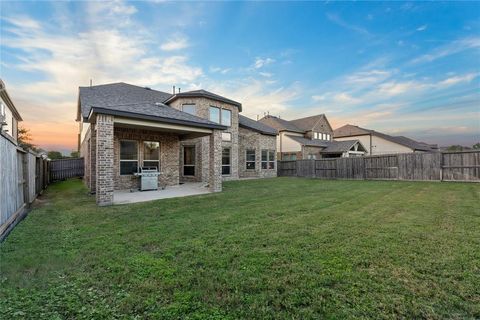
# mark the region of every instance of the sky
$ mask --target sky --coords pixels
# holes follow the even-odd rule
[[[45,149],[67,151],[76,149],[78,125],[75,121],[79,86],[88,86],[91,78],[94,84],[125,82],[171,93],[173,84],[184,91],[202,88],[241,102],[244,115],[255,118],[267,113],[289,119],[325,113],[335,129],[348,123],[395,135],[401,135],[441,146],[455,144],[471,145],[480,140],[480,2],[177,2],[155,1],[148,2],[28,1],[18,2],[0,1],[0,74],[14,103],[24,119],[22,125],[30,130],[36,144]]]

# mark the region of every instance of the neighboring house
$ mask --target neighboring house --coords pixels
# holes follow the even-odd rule
[[[275,153],[276,130],[239,115],[243,108],[240,103],[204,90],[199,90],[172,94],[124,83],[116,83],[88,87],[80,87],[77,110],[77,120],[80,124],[79,145],[81,156],[85,158],[85,182],[92,192],[96,192],[97,203],[101,205],[113,204],[113,190],[138,188],[138,178],[134,175],[141,166],[157,167],[160,173],[158,180],[159,186],[169,186],[191,181],[207,183],[212,192],[222,191],[222,180],[233,180],[242,177],[276,177]]]
[[[0,78],[0,130],[1,134],[8,138],[17,144],[18,140],[18,122],[23,120],[15,107],[6,90],[4,82]]]
[[[438,151],[438,147],[435,145],[431,145],[423,142],[419,142],[403,136],[393,136],[372,130],[363,128],[353,125],[348,124],[334,130],[333,136],[336,141],[344,141],[354,139],[359,140],[365,147],[369,155],[391,154],[417,152],[433,152]]]
[[[275,116],[267,115],[258,121],[273,128],[278,131],[277,142],[277,146],[278,158],[282,160],[292,160],[309,159],[332,158],[344,157],[361,156],[365,154],[365,149],[359,141],[354,139],[340,143],[332,140],[332,136],[333,130],[328,120],[324,114],[312,116],[288,121]]]

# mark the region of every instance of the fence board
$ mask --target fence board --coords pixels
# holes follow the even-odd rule
[[[69,178],[78,177],[83,177],[84,173],[84,158],[73,158],[71,159],[67,159],[53,160],[49,162],[49,166],[50,178],[51,181],[62,180]]]
[[[278,161],[278,176],[316,177],[322,179],[353,179],[360,180],[364,179],[411,180],[436,181],[480,181],[480,151],[440,153],[413,153],[359,157],[312,160]]]

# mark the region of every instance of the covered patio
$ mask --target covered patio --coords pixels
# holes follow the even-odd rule
[[[121,110],[115,110],[92,107],[89,117],[93,140],[90,146],[96,152],[91,152],[90,166],[93,170],[91,185],[95,187],[97,204],[102,205],[129,203],[222,191],[221,166],[221,147],[221,133],[224,127],[195,116],[191,116],[170,107],[156,104],[157,105],[135,105],[136,112],[142,108],[142,114]],[[208,175],[202,184],[196,183],[180,184],[180,161],[181,141],[198,137],[208,137],[210,147],[207,153],[209,160]],[[134,175],[140,166],[158,166],[158,190],[139,192],[138,187],[139,178]],[[146,157],[153,155],[144,150],[144,145],[154,143],[157,149],[155,158]],[[163,112],[162,116],[154,113],[159,111]]]

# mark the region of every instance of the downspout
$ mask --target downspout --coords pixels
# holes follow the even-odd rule
[[[283,160],[282,145],[282,136],[281,132],[279,132],[280,142],[280,160]]]
[[[372,133],[370,133],[370,155],[372,155]]]

